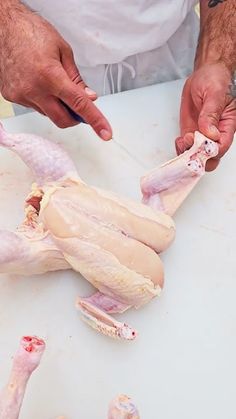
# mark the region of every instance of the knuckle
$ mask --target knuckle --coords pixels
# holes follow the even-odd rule
[[[82,84],[83,82],[82,78],[79,72],[77,72],[72,78],[72,82],[76,84],[77,85]]]
[[[49,63],[43,66],[42,66],[37,75],[38,76],[37,83],[40,88],[41,91],[45,91],[46,88],[48,92],[50,92],[56,96],[62,91],[63,91],[63,87],[62,76],[61,67],[57,62],[55,63]]]
[[[59,69],[58,64],[52,63],[46,63],[48,64],[44,64],[39,70],[39,78],[44,79],[44,80],[47,79],[56,78],[59,73],[60,67]]]
[[[84,114],[86,114],[88,113],[90,108],[90,104],[89,99],[88,99],[83,95],[81,94],[74,99],[74,103],[73,104],[75,109]]]
[[[18,103],[26,104],[27,103],[31,103],[32,98],[35,98],[36,86],[33,80],[30,82],[24,83],[20,85],[19,83],[17,87],[15,86],[10,87],[12,88],[6,88],[8,89],[3,88],[1,92],[3,97],[7,100],[11,102]]]
[[[218,111],[208,111],[202,110],[199,115],[199,118],[200,120],[205,119],[210,119],[212,121],[217,123],[219,121],[220,115]]]

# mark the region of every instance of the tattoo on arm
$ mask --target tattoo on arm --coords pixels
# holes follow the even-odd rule
[[[227,66],[232,73],[236,68],[236,13],[235,0],[231,2],[224,0],[222,4],[218,7],[209,8],[209,3],[205,0],[200,0],[200,21],[201,25],[198,46],[195,61],[195,69],[203,65],[203,64],[215,62],[222,62]]]
[[[208,3],[208,7],[211,8],[216,6],[220,3],[222,3],[227,0],[210,0]]]

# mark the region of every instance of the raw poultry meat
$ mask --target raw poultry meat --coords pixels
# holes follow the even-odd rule
[[[205,173],[205,166],[208,159],[217,156],[218,152],[218,144],[215,142],[207,138],[199,132],[195,132],[193,146],[183,154],[167,162],[160,167],[153,170],[141,179],[141,188],[143,195],[143,202],[154,209],[162,210],[164,212],[172,216],[180,206],[194,187]]]
[[[8,383],[0,394],[0,419],[18,419],[24,396],[27,384],[30,377],[34,370],[38,367],[45,348],[45,344],[43,340],[33,336],[26,336],[21,339],[20,345],[13,361],[13,366]]]
[[[0,419],[18,419],[25,393],[27,384],[32,373],[39,365],[46,346],[44,340],[34,336],[25,336],[21,338],[19,347],[13,360],[13,364],[8,383],[0,393]],[[139,419],[138,411],[132,402],[130,398],[125,395],[120,395],[111,402],[109,408],[108,419]],[[63,416],[56,418],[59,419],[67,419]]]
[[[111,403],[109,407],[108,419],[140,419],[140,417],[137,408],[129,397],[125,395],[120,395],[114,399]]]
[[[96,287],[99,291],[90,298],[79,299],[78,304],[87,320],[100,330],[110,335],[127,339],[134,339],[136,332],[124,324],[114,321],[109,314],[124,311],[131,306],[138,307],[146,303],[160,293],[163,283],[163,268],[158,253],[166,249],[172,241],[175,233],[174,224],[171,218],[162,212],[154,211],[145,205],[117,197],[113,194],[87,186],[78,176],[73,163],[60,147],[47,140],[28,134],[9,135],[2,129],[0,133],[0,144],[16,152],[33,171],[37,184],[33,185],[32,191],[26,200],[25,208],[26,218],[16,233],[1,230],[0,235],[2,245],[0,251],[0,272],[27,274],[46,272],[52,270],[72,268],[79,272]]]
[[[97,330],[112,337],[130,340],[136,338],[137,332],[127,325],[113,319],[111,313],[121,313],[131,307],[138,308],[160,294],[164,282],[163,266],[158,254],[168,248],[174,239],[175,231],[174,222],[166,212],[173,214],[178,207],[204,172],[206,160],[217,154],[217,145],[196,132],[194,145],[192,149],[142,178],[143,204],[119,197],[112,193],[88,186],[79,178],[75,166],[64,150],[54,143],[42,138],[27,134],[11,135],[0,128],[0,145],[8,148],[17,153],[33,172],[36,182],[25,202],[25,220],[16,232],[0,231],[1,246],[0,253],[0,272],[24,274],[36,274],[55,270],[72,268],[83,275],[99,291],[90,297],[78,299],[77,306],[82,312],[84,320]]]

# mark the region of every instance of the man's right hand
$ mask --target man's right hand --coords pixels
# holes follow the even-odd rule
[[[78,124],[70,115],[61,102],[66,103],[73,111],[81,116],[95,131],[104,141],[112,138],[112,130],[109,123],[93,102],[96,98],[96,93],[90,90],[84,83],[76,66],[71,48],[51,24],[16,0],[0,0],[1,11],[0,22],[0,90],[4,98],[9,101],[33,108],[41,113],[47,115],[59,128],[65,128]]]

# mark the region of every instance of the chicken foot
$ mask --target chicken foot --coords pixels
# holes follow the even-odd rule
[[[28,381],[34,370],[38,367],[45,348],[45,344],[43,340],[33,336],[26,336],[21,339],[19,348],[13,360],[13,366],[8,383],[0,394],[0,419],[18,419]]]

